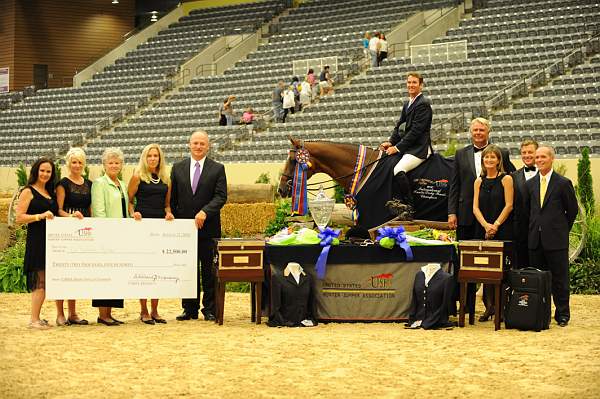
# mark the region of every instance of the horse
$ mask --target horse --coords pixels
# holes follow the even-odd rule
[[[323,141],[305,141],[290,137],[292,148],[289,152],[279,184],[278,191],[283,199],[291,194],[292,183],[299,154],[306,164],[306,175],[307,179],[317,173],[324,173],[343,188],[348,200],[346,204],[358,210],[357,224],[366,228],[371,228],[385,223],[407,209],[402,204],[398,205],[398,191],[393,182],[393,168],[400,158],[399,154],[388,156],[381,151],[352,144]],[[434,154],[425,162],[409,173],[409,178],[413,182],[413,192],[416,211],[424,210],[420,215],[417,211],[414,217],[436,219],[429,216],[435,207],[439,220],[447,214],[447,193],[451,164],[438,154]],[[419,191],[426,192],[426,196],[419,197]],[[395,204],[396,209],[390,208],[390,203]],[[359,154],[362,150],[362,158],[359,163]]]

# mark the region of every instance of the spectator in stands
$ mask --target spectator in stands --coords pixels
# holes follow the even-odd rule
[[[302,107],[302,105],[300,101],[300,84],[299,79],[297,76],[293,76],[291,83],[292,88],[293,86],[294,97],[295,107],[295,111],[300,111]]]
[[[320,96],[323,96],[333,92],[333,79],[331,78],[330,71],[329,72],[330,68],[328,65],[324,66],[320,74],[319,83],[320,92]]]
[[[179,321],[197,319],[199,312],[201,286],[204,293],[202,300],[204,319],[208,321],[216,321],[215,310],[215,285],[213,263],[214,239],[221,237],[221,228],[220,211],[227,199],[227,181],[224,166],[217,162],[207,157],[210,147],[209,136],[205,131],[197,130],[191,136],[189,142],[190,156],[183,160],[173,165],[171,172],[171,197],[170,204],[176,218],[189,219],[194,219],[198,232],[197,236],[198,240],[197,264],[201,266],[197,276],[197,291],[195,297],[182,299],[183,313],[175,318]]]
[[[255,119],[255,116],[252,108],[251,107],[247,107],[244,111],[241,120],[243,124],[252,124]]]
[[[371,37],[370,33],[368,32],[366,32],[363,39],[362,40],[363,50],[366,59],[369,59],[370,56],[369,51],[369,44]]]
[[[513,226],[512,220],[513,198],[514,191],[512,177],[505,172],[502,160],[502,154],[499,147],[490,144],[482,151],[481,160],[481,173],[476,179],[474,183],[473,213],[478,223],[475,228],[475,238],[482,240],[513,240]],[[483,289],[483,300],[485,308],[484,314],[479,319],[480,323],[486,321],[495,314],[494,301],[494,285],[484,284]]]
[[[314,70],[311,68],[307,71],[306,80],[311,86],[311,87],[315,86],[316,83],[316,79],[314,74]]]
[[[470,127],[472,144],[456,151],[448,196],[448,224],[451,229],[456,229],[457,240],[469,240],[475,238],[477,224],[473,212],[474,184],[475,180],[481,173],[481,153],[489,143],[490,122],[483,118],[479,117],[472,120]],[[515,172],[515,168],[510,160],[508,150],[501,148],[502,162],[507,173]],[[467,303],[468,308],[474,310],[475,302],[475,284],[468,284]],[[455,294],[456,300],[458,295],[458,284],[456,281]]]
[[[234,116],[233,101],[236,100],[236,96],[230,95],[224,100],[221,111],[220,110],[221,114],[225,116],[226,124],[228,126],[232,126],[234,123]]]
[[[301,84],[300,87],[300,101],[303,107],[311,103],[312,99],[312,88],[310,84],[306,78]]]
[[[378,66],[380,66],[383,60],[387,58],[388,50],[388,43],[384,34],[380,32],[379,41],[379,47],[378,62]]]
[[[289,113],[293,114],[295,107],[295,95],[293,86],[289,85],[283,92],[283,111],[284,109],[283,118],[283,122],[285,123],[286,118]]]
[[[107,148],[103,153],[102,158],[102,162],[105,174],[94,181],[91,189],[92,199],[92,217],[101,218],[125,218],[129,217],[127,202],[126,188],[123,182],[119,177],[122,170],[124,159],[123,153],[120,149],[112,148]],[[112,317],[112,307],[123,308],[124,303],[123,299],[94,299],[91,306],[99,308],[99,314],[97,322],[108,326],[116,326],[124,323]]]
[[[389,139],[380,145],[380,149],[384,151],[389,155],[400,154],[400,158],[394,168],[394,179],[400,195],[401,202],[407,205],[413,206],[411,185],[406,173],[418,166],[427,159],[432,152],[430,133],[432,118],[432,110],[430,100],[422,94],[423,78],[418,72],[409,72],[406,79],[409,99],[404,102],[400,116]],[[405,124],[404,131],[400,129],[401,124]]]
[[[56,193],[58,208],[58,215],[62,217],[76,217],[80,219],[91,216],[91,192],[92,182],[84,177],[83,174],[86,163],[86,156],[84,151],[80,148],[74,147],[68,151],[65,158],[67,168],[69,172],[68,176],[61,179],[56,188]],[[87,325],[88,321],[84,319],[80,319],[76,312],[76,305],[75,300],[68,300],[68,318],[65,318],[64,311],[64,300],[56,300],[57,315],[56,326],[72,325]]]
[[[128,185],[129,213],[138,221],[144,218],[153,218],[169,220],[174,219],[170,206],[170,180],[163,152],[158,144],[153,143],[146,146],[142,151],[138,165],[134,171]],[[161,317],[158,312],[158,299],[151,299],[151,313],[147,307],[147,299],[140,299],[140,319],[143,323],[151,325],[157,323],[166,324],[166,320]]]
[[[274,117],[275,122],[283,122],[284,117],[283,106],[283,94],[285,87],[285,83],[283,80],[279,80],[277,85],[272,94],[272,102]]]
[[[371,38],[369,42],[369,51],[371,58],[371,66],[374,67],[378,66],[378,58],[380,49],[379,38],[379,33],[375,32]]]
[[[529,267],[527,235],[528,237],[528,216],[524,207],[525,183],[537,174],[537,169],[535,165],[535,153],[538,147],[538,143],[533,140],[526,140],[521,143],[520,150],[521,158],[523,162],[524,166],[512,174],[514,185],[515,198],[514,199],[514,212],[515,238],[515,247],[513,265],[519,268]]]
[[[27,224],[27,234],[24,261],[24,271],[26,275],[27,287],[32,294],[30,328],[44,330],[50,327],[47,321],[40,318],[41,308],[45,299],[46,235],[46,219],[52,219],[57,213],[58,209],[54,191],[54,185],[56,173],[54,163],[49,158],[40,158],[34,164],[31,169],[27,185],[20,193],[16,213],[16,222],[20,224]]]
[[[573,186],[570,180],[553,171],[554,149],[546,146],[540,146],[535,152],[535,161],[538,173],[526,182],[525,196],[524,201],[529,220],[528,227],[529,262],[531,266],[550,271],[552,276],[551,288],[555,309],[554,318],[559,326],[566,327],[570,319],[569,293],[569,234],[578,213],[578,207],[577,200]]]

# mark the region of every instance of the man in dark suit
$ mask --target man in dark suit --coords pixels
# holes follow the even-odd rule
[[[569,296],[569,261],[568,257],[569,241],[569,234],[578,212],[577,198],[571,181],[552,170],[554,151],[551,147],[541,146],[536,151],[535,160],[538,170],[538,174],[526,182],[525,199],[525,206],[529,211],[529,232],[528,236],[529,252],[529,261],[531,266],[550,271],[552,275],[552,294],[555,307],[555,319],[560,327],[565,327],[570,319]]]
[[[405,204],[412,205],[412,189],[406,173],[414,169],[427,159],[432,152],[430,134],[432,119],[431,101],[422,94],[423,78],[419,73],[411,72],[407,75],[407,88],[410,99],[404,102],[400,117],[388,141],[381,144],[379,148],[391,156],[398,153],[402,156],[394,168],[394,180],[400,192],[400,200]],[[402,124],[406,124],[404,130],[399,129]]]
[[[535,165],[535,152],[538,147],[538,143],[533,140],[526,140],[521,143],[520,150],[521,158],[523,162],[524,166],[512,173],[514,187],[513,218],[515,229],[515,243],[513,265],[519,268],[524,268],[529,266],[528,253],[528,226],[527,224],[528,216],[525,209],[524,202],[525,182],[537,174],[537,169]]]
[[[456,229],[457,240],[469,240],[475,238],[477,221],[473,214],[474,182],[481,173],[481,152],[489,144],[490,124],[487,119],[479,117],[472,120],[470,125],[471,139],[472,143],[457,151],[450,180],[450,186],[448,196],[448,220],[449,228]],[[513,173],[516,169],[510,160],[508,150],[501,148],[502,160],[506,173]],[[468,284],[467,301],[467,307],[474,311],[475,303],[475,284]],[[455,294],[456,299],[458,299],[458,284],[456,279]],[[457,280],[458,273],[454,273]]]
[[[189,145],[191,157],[173,165],[171,173],[171,194],[170,205],[175,218],[181,218],[194,219],[198,230],[198,261],[201,265],[202,287],[204,294],[202,300],[204,320],[215,320],[215,286],[213,266],[214,248],[214,239],[221,236],[220,211],[227,199],[227,184],[224,166],[206,157],[210,147],[208,133],[200,130],[193,133],[190,138]],[[200,306],[200,273],[198,273],[197,293],[196,298],[186,298],[182,300],[183,313],[177,316],[177,320],[197,319]]]

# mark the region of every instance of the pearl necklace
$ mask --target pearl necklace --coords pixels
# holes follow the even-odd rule
[[[153,174],[151,174],[150,179],[150,181],[154,184],[159,184],[161,180],[160,177],[156,176],[158,177],[155,179]]]

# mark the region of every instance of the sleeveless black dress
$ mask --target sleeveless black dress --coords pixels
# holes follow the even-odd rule
[[[504,190],[501,179],[507,174],[501,173],[495,178],[490,179],[486,177],[482,178],[479,195],[479,208],[487,222],[492,223],[499,217],[505,205]],[[496,240],[513,240],[513,234],[512,211],[506,220],[502,223],[493,239]],[[475,236],[476,239],[485,239],[485,229],[477,222]]]
[[[38,285],[38,271],[45,271],[46,257],[46,242],[45,238],[46,232],[46,219],[27,224],[27,230],[26,245],[24,257],[24,270],[26,274],[27,282],[27,286],[30,291],[36,288],[43,288]],[[39,193],[36,189],[31,186],[26,186],[31,190],[33,197],[29,205],[26,213],[29,215],[41,214],[49,210],[56,215],[58,211],[57,203],[54,197],[48,198]]]
[[[143,218],[165,218],[165,200],[168,189],[168,186],[162,180],[155,184],[154,182],[147,183],[141,180],[139,184],[137,193],[136,194],[136,202],[135,211],[140,212]],[[153,174],[153,179],[157,179],[157,176]]]
[[[63,210],[68,213],[73,213],[76,211],[80,211],[84,217],[90,217],[91,195],[91,189],[92,183],[90,180],[84,179],[84,183],[80,185],[65,177],[60,180],[58,184],[64,188],[65,192],[65,197],[63,206]]]

